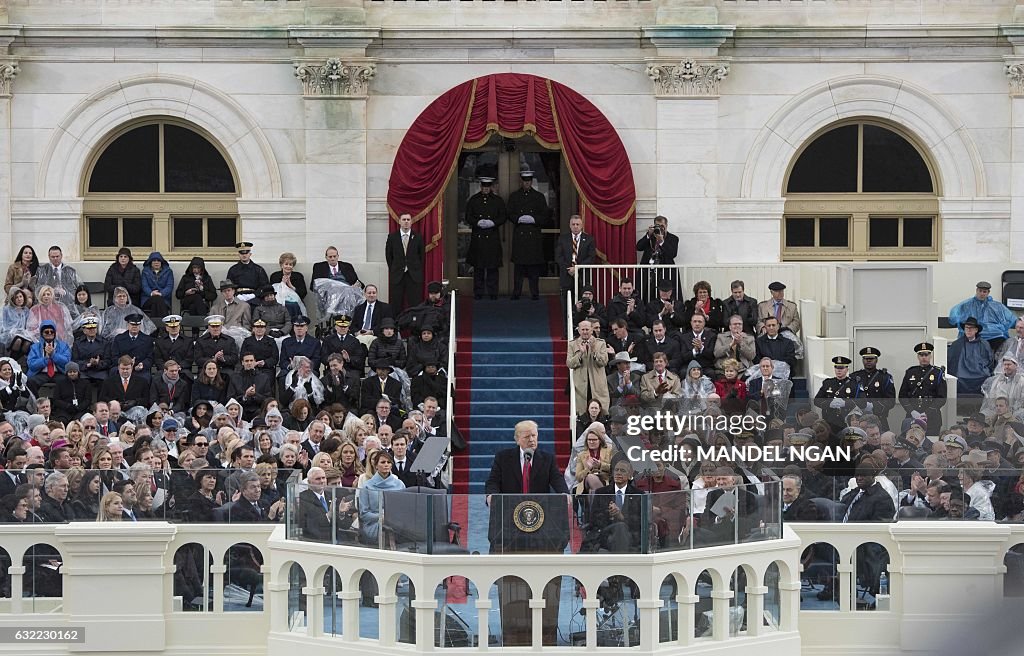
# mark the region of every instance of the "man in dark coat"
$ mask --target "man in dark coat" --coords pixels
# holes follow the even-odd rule
[[[659,215],[655,217],[653,224],[649,226],[644,236],[639,239],[636,246],[637,251],[641,253],[638,259],[638,264],[645,265],[651,264],[658,265],[674,265],[676,256],[678,252],[679,239],[676,235],[669,233],[667,228],[668,218]],[[673,268],[664,271],[663,275],[670,280],[675,288],[678,283],[678,270]],[[641,288],[640,292],[643,297],[653,296],[653,290]]]
[[[840,501],[846,506],[843,523],[864,522],[881,522],[892,521],[896,512],[891,495],[874,479],[879,473],[878,468],[869,461],[862,461],[856,468],[856,478],[857,488],[846,493]]]
[[[325,261],[314,263],[311,279],[311,289],[316,290],[318,280],[327,279],[339,281],[353,286],[362,284],[354,268],[350,263],[340,260],[340,254],[337,248],[330,245],[325,251]]]
[[[253,244],[247,241],[235,243],[239,257],[237,263],[230,267],[227,273],[227,278],[238,286],[236,291],[239,300],[248,302],[254,299],[257,290],[270,284],[268,276],[264,268],[251,260],[251,251]]]
[[[359,335],[374,335],[378,336],[382,321],[386,318],[393,318],[393,312],[390,304],[378,300],[378,289],[376,285],[369,284],[364,287],[365,300],[354,308],[352,319],[352,323]]]
[[[544,256],[544,240],[542,230],[550,226],[550,212],[545,195],[532,188],[534,173],[523,169],[520,173],[521,188],[510,193],[507,202],[507,215],[514,224],[511,260],[515,266],[512,300],[517,300],[521,294],[524,278],[528,279],[533,300],[539,300],[539,279],[547,265],[547,261]]]
[[[810,494],[804,493],[802,481],[800,475],[785,475],[782,480],[783,521],[815,521],[819,520],[819,514],[815,505],[811,500]]]
[[[272,380],[269,376],[256,368],[256,356],[250,352],[246,352],[241,356],[242,367],[241,371],[231,375],[228,386],[227,397],[236,399],[242,406],[244,419],[249,422],[256,416],[265,400],[273,396]]]
[[[72,348],[72,361],[79,365],[82,377],[92,386],[94,391],[98,390],[107,376],[111,365],[108,359],[109,353],[109,343],[104,339],[98,336],[98,320],[92,316],[84,320],[82,328],[82,336],[76,339]]]
[[[613,483],[598,489],[592,498],[590,527],[584,544],[594,551],[603,550],[613,553],[639,553],[642,534],[644,495],[632,482],[632,467],[627,457],[617,456],[612,465]]]
[[[442,401],[446,398],[447,386],[447,378],[440,362],[426,362],[422,371],[411,379],[411,402],[413,407],[417,407],[428,397],[433,397]]]
[[[679,367],[680,371],[684,371],[691,361],[697,360],[706,376],[713,379],[713,375],[715,360],[714,355],[717,333],[705,327],[705,317],[700,314],[695,314],[689,320],[691,330],[681,334],[682,349]]]
[[[142,332],[141,328],[144,318],[142,314],[133,313],[124,317],[128,325],[128,330],[115,336],[110,344],[108,360],[115,361],[122,356],[129,356],[134,360],[136,373],[148,380],[153,362],[154,350],[153,338]]]
[[[427,298],[421,303],[407,309],[398,316],[397,322],[400,330],[407,330],[413,335],[419,335],[421,327],[425,325],[435,326],[435,336],[443,341],[448,342],[450,313],[450,297],[444,293],[444,288],[440,282],[433,281],[427,285]]]
[[[267,374],[273,378],[276,372],[276,368],[279,360],[279,350],[276,340],[267,335],[267,322],[262,319],[256,319],[252,325],[252,335],[243,340],[240,353],[250,352],[255,356],[257,369]]]
[[[794,342],[780,333],[780,323],[773,315],[765,318],[764,325],[765,333],[755,338],[756,356],[758,360],[765,357],[784,362],[790,366],[791,372],[796,362],[796,351]]]
[[[367,348],[349,331],[351,324],[351,318],[346,315],[336,315],[333,320],[334,331],[323,338],[322,347],[320,351],[321,362],[327,366],[329,356],[336,354],[342,355],[345,365],[345,370],[358,378],[362,378],[364,372],[367,355]]]
[[[564,308],[567,292],[573,291],[574,287],[577,265],[586,265],[596,263],[596,244],[593,237],[583,231],[583,219],[578,215],[573,215],[569,221],[570,232],[559,237],[555,249],[555,259],[560,272],[560,280],[561,296]],[[581,286],[587,285],[589,281],[584,279],[579,281]]]
[[[173,360],[181,366],[184,374],[188,377],[193,363],[189,358],[192,350],[192,339],[181,336],[181,322],[183,318],[179,315],[172,314],[164,317],[163,321],[165,332],[154,340],[154,362],[158,370],[162,369],[166,360]]]
[[[397,406],[401,398],[401,383],[389,375],[392,370],[390,360],[382,359],[376,363],[376,370],[374,374],[362,380],[360,388],[360,411],[364,414],[374,414],[378,402],[385,394],[392,403]]]
[[[741,541],[746,538],[758,517],[756,496],[745,486],[738,485],[741,479],[732,468],[721,466],[715,469],[716,487],[709,492],[706,499],[705,511],[701,518],[700,541],[706,544],[714,544],[731,543],[737,539]],[[720,497],[727,493],[734,494],[736,498],[730,503],[723,504],[720,515],[713,510]]]
[[[854,400],[860,396],[859,384],[848,375],[851,359],[844,356],[837,356],[832,359],[835,377],[825,379],[815,396],[814,403],[821,411],[823,419],[830,425],[835,432],[842,430],[846,425],[846,416],[855,406]]]
[[[421,296],[424,277],[425,247],[423,238],[411,229],[413,221],[410,214],[401,214],[398,219],[399,229],[389,234],[385,244],[385,257],[389,271],[389,302],[396,313],[401,313],[406,307],[415,303]]]
[[[498,290],[498,270],[502,265],[503,253],[499,228],[507,219],[505,205],[502,199],[493,192],[494,177],[479,177],[481,190],[468,199],[466,207],[466,222],[472,227],[472,232],[466,262],[474,268],[474,298],[480,300],[487,293],[492,300],[497,298]]]
[[[292,358],[297,355],[302,355],[310,359],[314,373],[318,375],[321,361],[321,343],[315,337],[308,335],[309,318],[301,314],[293,320],[293,326],[294,336],[289,336],[283,340],[281,347],[279,379],[283,380],[291,369]]]
[[[941,411],[947,399],[947,385],[943,368],[932,364],[932,356],[934,347],[931,343],[923,342],[914,346],[918,359],[918,365],[906,369],[898,395],[898,399],[905,411],[908,418],[915,412],[924,413],[927,417],[927,433],[937,435],[942,423]]]
[[[334,537],[344,538],[351,527],[356,514],[353,496],[345,490],[336,490],[337,494],[332,494],[327,489],[327,480],[325,471],[317,466],[309,470],[307,478],[308,488],[299,493],[298,519],[297,524],[304,539],[313,541],[332,542]]]
[[[857,381],[861,389],[862,407],[866,412],[876,415],[879,420],[882,433],[889,430],[888,418],[889,412],[895,405],[896,391],[893,378],[885,369],[878,369],[877,364],[881,353],[879,349],[870,346],[862,348],[859,352],[864,366],[861,370],[853,372],[850,377]]]
[[[105,401],[117,400],[124,411],[135,406],[149,407],[151,402],[150,393],[150,384],[134,371],[134,362],[130,356],[124,354],[118,361],[117,369],[107,377],[99,393],[99,398]]]
[[[216,362],[220,371],[225,375],[233,371],[238,362],[238,348],[235,340],[222,333],[224,317],[220,315],[212,315],[206,318],[208,330],[195,341],[192,360],[201,364],[211,360]]]
[[[170,359],[164,362],[159,373],[153,378],[151,396],[156,404],[166,405],[168,413],[187,412],[191,404],[191,387],[188,381],[182,375],[182,367],[177,361]]]
[[[79,365],[73,361],[65,367],[65,376],[57,380],[55,393],[52,398],[53,404],[53,413],[66,423],[72,419],[78,419],[86,410],[91,403],[92,395],[92,385],[81,376]]]
[[[758,299],[746,295],[744,281],[736,280],[731,283],[731,296],[723,300],[723,307],[725,316],[739,315],[743,320],[743,331],[756,336],[755,328],[758,323],[757,312]]]

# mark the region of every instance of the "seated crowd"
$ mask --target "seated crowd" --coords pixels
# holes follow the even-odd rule
[[[879,363],[879,349],[862,348],[863,368],[849,374],[850,358],[834,357],[836,376],[827,380],[810,401],[790,401],[793,391],[787,376],[797,361],[795,336],[800,324],[795,305],[782,298],[783,283],[771,283],[772,301],[760,303],[744,295],[742,280],[732,283],[733,296],[723,302],[712,297],[707,282],[697,282],[691,301],[675,301],[672,281],[662,281],[652,302],[637,298],[631,280],[622,279],[619,292],[603,307],[586,286],[576,307],[577,337],[569,343],[566,359],[579,413],[576,438],[565,472],[570,489],[574,483],[583,522],[592,528],[595,543],[608,550],[609,525],[630,526],[626,505],[611,509],[599,496],[618,486],[629,492],[678,492],[654,501],[653,536],[662,545],[738,534],[740,539],[757,529],[765,513],[752,510],[780,502],[784,521],[892,521],[898,517],[1024,521],[1024,379],[1017,372],[1019,357],[1024,357],[1024,321],[988,296],[988,283],[978,283],[979,296],[1001,307],[986,312],[1000,317],[991,345],[979,336],[978,319],[964,314],[961,323],[964,334],[949,347],[950,372],[964,366],[980,371],[974,391],[981,409],[971,405],[971,389],[959,388],[966,417],[944,426],[940,414],[946,400],[945,369],[931,364],[932,344],[915,345],[919,365],[907,369],[900,386]],[[853,455],[849,462],[795,461],[783,466],[731,460],[712,462],[695,459],[699,447],[776,447],[786,456],[794,446],[848,447]],[[644,429],[638,418],[665,411],[697,419],[764,415],[767,428],[760,431],[694,430],[678,434]],[[681,448],[682,458],[636,477],[624,449],[637,441],[645,449]],[[737,516],[714,514],[712,491],[739,486],[754,499],[739,494]],[[736,525],[746,503],[752,509],[746,525]],[[900,423],[889,428],[889,413],[901,407]],[[622,548],[624,534],[611,531],[612,542]],[[627,426],[639,426],[640,435],[627,436]],[[639,527],[631,528],[631,541],[640,541]]]
[[[395,466],[394,482],[443,488],[450,484],[443,461],[429,474],[413,474],[410,465],[427,438],[445,435],[449,302],[439,282],[429,284],[424,302],[402,310],[377,299],[377,286],[360,282],[353,266],[339,260],[336,248],[327,248],[326,261],[315,266],[311,289],[330,280],[358,290],[359,301],[350,312],[325,316],[322,335],[314,335],[303,304],[308,289],[291,253],[280,256],[281,270],[269,275],[251,260],[251,242],[238,243],[239,260],[216,288],[199,257],[179,280],[159,252],[150,254],[140,272],[129,249],[121,249],[106,275],[104,300],[98,307],[57,246],[49,250],[47,264],[39,264],[32,246],[22,247],[5,280],[6,301],[0,319],[0,522],[128,521],[155,518],[189,521],[282,521],[286,482],[294,473],[332,485],[359,488],[381,485],[378,454],[385,453]],[[172,313],[175,298],[183,315],[204,317],[205,331],[187,336],[182,315]]]

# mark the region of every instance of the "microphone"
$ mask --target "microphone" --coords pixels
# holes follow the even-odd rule
[[[534,449],[530,448],[523,450],[524,459],[529,463],[532,459],[534,453]]]

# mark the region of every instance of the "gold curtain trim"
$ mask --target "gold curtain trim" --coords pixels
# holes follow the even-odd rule
[[[549,142],[540,138],[537,133],[535,124],[525,124],[523,131],[508,131],[500,129],[496,124],[491,123],[486,126],[485,136],[480,140],[473,142],[463,142],[463,149],[469,149],[480,148],[486,144],[494,134],[509,138],[533,137],[536,142],[543,147],[550,150],[561,150],[561,144]]]
[[[635,212],[636,204],[636,200],[633,201],[624,218],[618,219],[610,217],[597,209],[584,195],[580,185],[578,183],[569,158],[566,158],[566,166],[574,185],[575,185],[580,196],[581,202],[585,203],[596,216],[607,223],[614,225],[623,225],[628,222],[630,216]],[[550,78],[545,80],[548,96],[554,121],[556,132],[560,143],[564,143],[560,127],[560,123],[554,101]]]
[[[458,161],[458,154],[456,154],[445,177],[445,181],[438,194],[425,209],[413,216],[413,223],[417,222],[439,204],[454,172]],[[469,125],[472,112],[475,102],[475,98],[477,86],[477,79],[472,80],[472,87],[470,97],[462,130],[462,137],[459,141],[464,141]],[[442,224],[440,214],[438,216],[438,232],[424,251],[429,250],[440,240]],[[392,221],[398,222],[398,216],[388,203],[387,210]]]

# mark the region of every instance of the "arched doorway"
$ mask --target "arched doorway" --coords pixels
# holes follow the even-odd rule
[[[629,159],[617,134],[604,115],[583,96],[557,82],[526,74],[495,74],[471,80],[451,89],[428,106],[413,123],[398,149],[389,182],[388,207],[393,232],[400,214],[412,214],[415,230],[423,236],[427,250],[424,282],[446,278],[461,287],[470,270],[459,267],[459,209],[474,190],[475,177],[489,174],[504,183],[501,196],[518,187],[518,173],[524,166],[543,168],[543,185],[535,184],[547,197],[558,217],[545,240],[552,241],[573,212],[584,217],[585,230],[594,236],[599,258],[610,263],[635,262],[635,190]],[[510,266],[504,266],[503,287],[511,280]],[[504,248],[506,261],[512,244],[506,239]],[[484,174],[477,162],[492,169]]]

